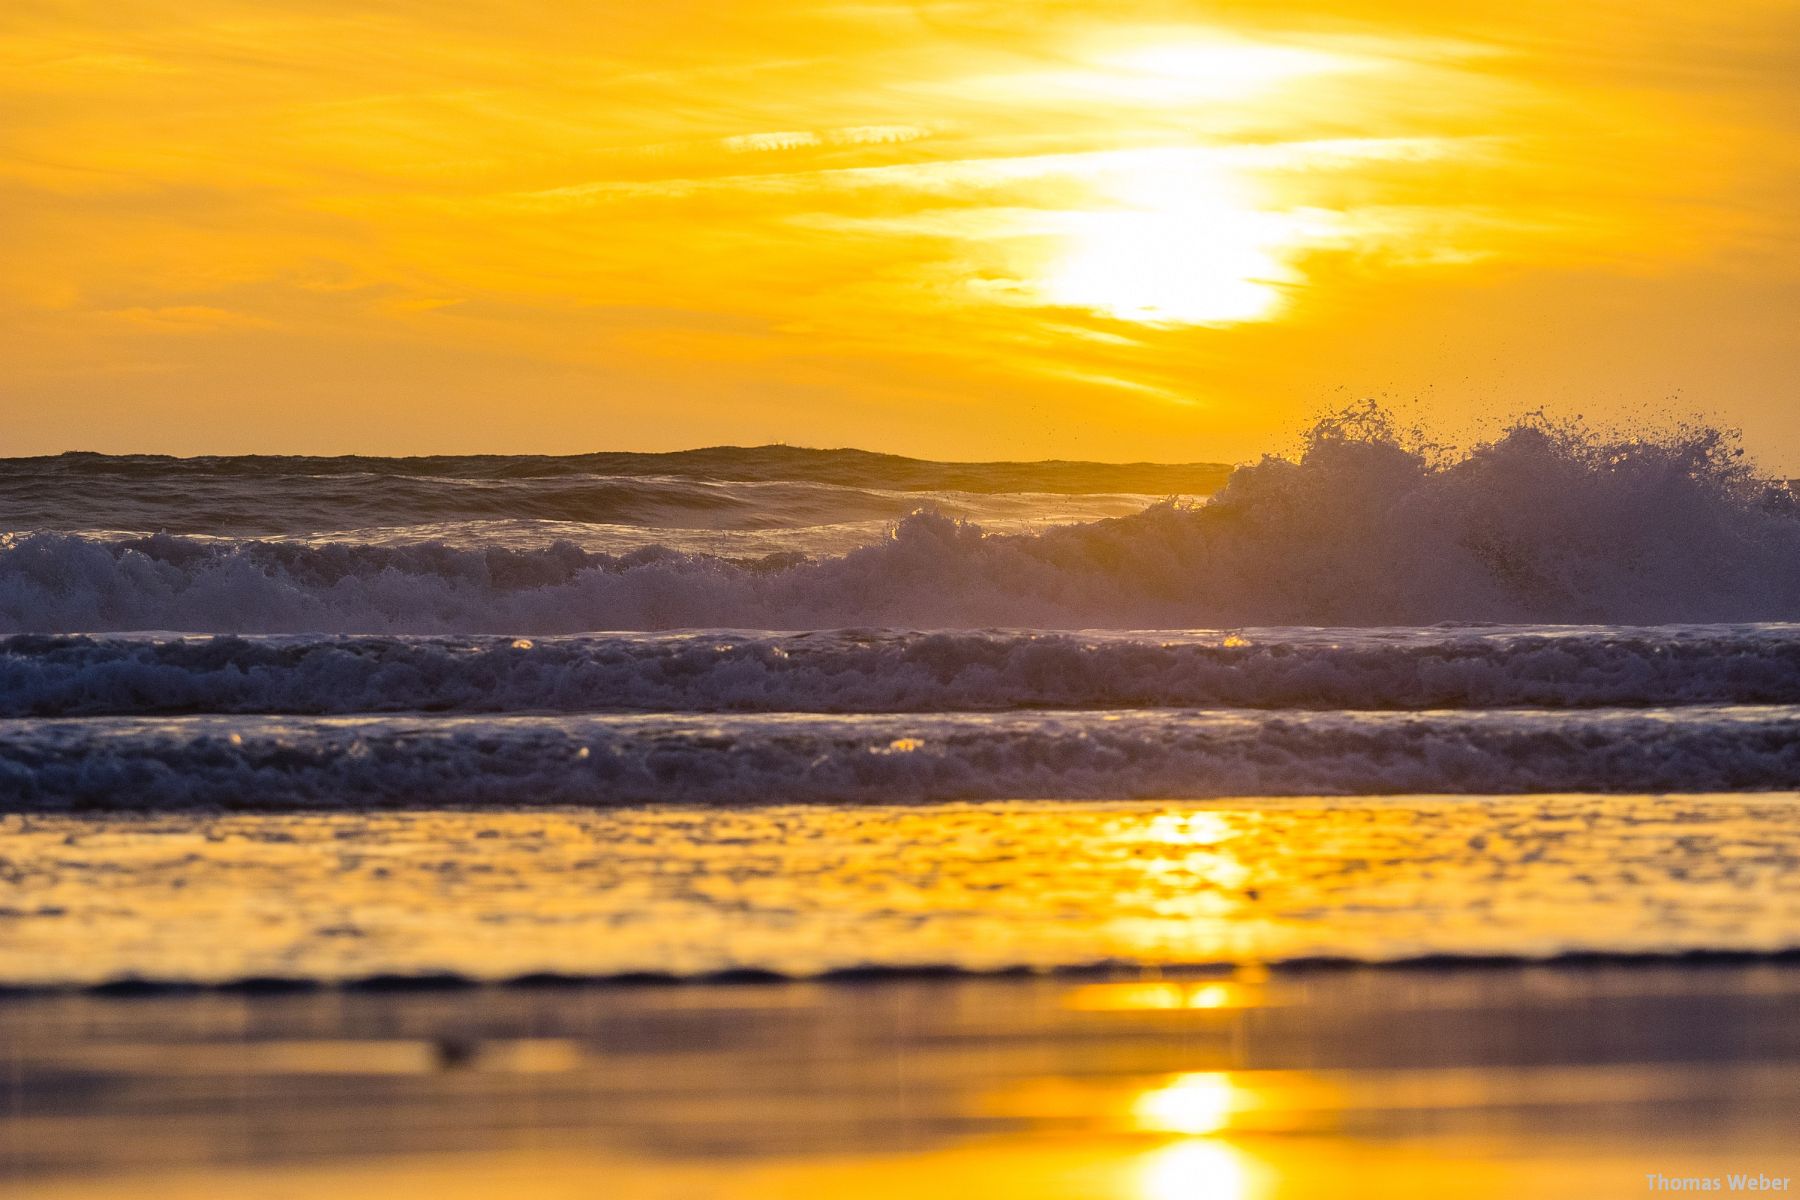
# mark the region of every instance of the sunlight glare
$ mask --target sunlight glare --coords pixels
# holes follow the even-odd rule
[[[1145,1200],[1246,1200],[1251,1194],[1248,1175],[1241,1153],[1231,1146],[1208,1140],[1192,1140],[1165,1147],[1148,1156],[1138,1180],[1138,1195]]]
[[[1319,216],[1268,209],[1236,173],[1202,153],[1163,149],[1125,155],[1094,184],[1103,202],[1093,210],[1063,214],[1066,251],[1048,273],[1041,288],[1048,303],[1086,309],[1122,320],[1155,325],[1222,325],[1270,319],[1284,304],[1284,286],[1300,282],[1290,258],[1302,243],[1319,234]],[[1223,104],[1253,110],[1261,93],[1287,87],[1306,77],[1367,67],[1369,62],[1318,50],[1234,40],[1173,42],[1098,57],[1088,86],[1121,101],[1148,101],[1169,112],[1198,104]]]
[[[1238,1105],[1238,1094],[1227,1074],[1218,1072],[1201,1072],[1181,1075],[1165,1086],[1144,1093],[1134,1102],[1132,1112],[1139,1126],[1146,1130],[1194,1135],[1210,1134],[1225,1128]]]
[[[1322,232],[1318,216],[1259,209],[1246,184],[1225,167],[1194,154],[1146,153],[1114,157],[1096,187],[1110,207],[1063,214],[1067,250],[1051,269],[1043,287],[1050,303],[1093,310],[1119,319],[1152,324],[1225,324],[1265,319],[1274,314],[1284,299],[1283,285],[1297,282],[1298,274],[1286,259],[1301,243]]]
[[[1253,1002],[1247,989],[1232,982],[1143,981],[1093,984],[1075,989],[1064,1004],[1073,1011],[1124,1012],[1208,1010],[1248,1007]]]
[[[1239,835],[1241,831],[1233,821],[1214,811],[1196,811],[1185,813],[1167,813],[1156,815],[1145,832],[1149,840],[1166,845],[1181,845],[1204,846],[1216,845]]]

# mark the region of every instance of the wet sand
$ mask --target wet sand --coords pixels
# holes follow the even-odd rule
[[[1646,1174],[1800,1176],[1800,968],[1757,966],[1330,970],[1150,978],[887,980],[879,982],[331,990],[291,996],[209,992],[131,998],[73,994],[15,997],[0,1005],[0,1154],[7,1196],[34,1200],[157,1197],[878,1197],[1257,1198],[1331,1196],[1633,1196],[1647,1194]]]

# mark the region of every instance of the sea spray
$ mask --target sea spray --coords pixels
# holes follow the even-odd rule
[[[1529,418],[1470,451],[1448,455],[1399,436],[1378,412],[1363,411],[1320,422],[1294,458],[1271,457],[1237,470],[1210,501],[1168,500],[1124,516],[1002,534],[929,508],[901,519],[885,537],[838,555],[697,553],[668,538],[613,553],[566,541],[527,546],[427,540],[401,543],[26,530],[0,535],[0,632],[123,631],[544,634],[688,628],[1214,628],[1244,625],[1396,625],[1453,621],[1640,624],[1800,620],[1800,512],[1787,485],[1759,480],[1723,433],[1689,427],[1654,436],[1609,436]]]

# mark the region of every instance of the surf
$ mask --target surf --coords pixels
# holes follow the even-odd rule
[[[1297,452],[1239,467],[1209,500],[1167,499],[1126,515],[1002,533],[929,507],[904,516],[874,540],[841,553],[696,551],[651,529],[635,547],[600,551],[566,540],[527,546],[428,539],[408,542],[21,530],[0,535],[0,633],[159,630],[226,633],[507,633],[521,635],[691,628],[1226,628],[1243,625],[1423,625],[1444,622],[1631,624],[1778,622],[1800,619],[1800,503],[1787,483],[1759,477],[1728,434],[1702,425],[1628,436],[1527,418],[1472,449],[1447,453],[1399,432],[1380,410],[1362,409],[1319,422]]]

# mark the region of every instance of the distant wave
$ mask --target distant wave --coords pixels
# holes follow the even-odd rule
[[[407,478],[490,481],[586,477],[657,478],[751,482],[811,482],[843,486],[925,491],[1088,493],[1207,491],[1221,481],[1229,468],[1213,463],[1107,463],[1072,460],[944,462],[852,449],[820,449],[774,444],[755,447],[720,446],[660,453],[606,452],[571,455],[455,455],[406,457],[255,455],[187,457],[82,453],[3,460],[0,474],[34,478],[46,484],[59,479],[143,479],[158,483],[171,479],[233,478],[263,480],[286,477],[317,478],[386,476]]]
[[[476,529],[482,524],[616,525],[643,529],[749,531],[898,520],[926,503],[973,515],[1010,517],[1070,507],[1052,502],[1029,505],[983,493],[921,493],[803,482],[724,483],[678,479],[559,477],[518,481],[370,476],[311,477],[279,474],[263,479],[144,479],[121,492],[83,479],[77,496],[42,490],[0,499],[0,517],[17,527],[66,531],[111,530],[171,532],[214,536],[302,538],[337,531],[354,531],[358,539],[391,531]],[[11,478],[0,463],[0,488],[25,493],[29,481]]]
[[[928,496],[975,516],[1017,507],[988,501],[1000,496],[1207,495],[1223,483],[1229,468],[1212,464],[938,463],[851,450],[726,447],[673,453],[403,458],[251,456],[195,459],[77,454],[31,459],[0,459],[0,528],[72,531],[119,530],[239,536],[293,536],[322,532],[483,521],[586,522],[644,527],[752,530],[803,525],[899,519]]]
[[[847,627],[1215,628],[1248,625],[1382,625],[1464,621],[1647,624],[1800,620],[1800,505],[1787,485],[1758,481],[1722,434],[1705,428],[1625,441],[1529,422],[1465,454],[1444,460],[1399,438],[1376,413],[1320,423],[1297,460],[1271,458],[1239,470],[1208,504],[1163,503],[1131,516],[1052,528],[1038,534],[995,534],[931,511],[905,518],[887,539],[836,557],[770,556],[746,561],[656,547],[609,555],[565,543],[522,550],[502,546],[326,544],[163,536],[124,538],[45,532],[0,535],[0,632],[99,630],[523,634],[717,627],[788,629]]]
[[[542,639],[401,636],[123,637],[20,635],[0,640],[0,717],[214,713],[274,713],[707,711],[922,712],[1044,708],[1215,707],[1401,709],[1800,703],[1800,626],[1695,626],[1652,629],[1523,627],[1407,630],[1244,630],[1234,634],[826,631],[787,635],[752,633],[589,635]]]
[[[116,809],[456,806],[513,808],[552,804],[599,806],[662,802],[730,804],[783,802],[899,803],[936,800],[1183,797],[1263,795],[1768,790],[1800,786],[1800,708],[1685,708],[1678,722],[1659,712],[1493,710],[1482,712],[1383,713],[1126,710],[1108,712],[834,717],[792,714],[747,716],[267,717],[100,718],[27,722],[0,730],[0,811],[44,811],[93,805]]]

